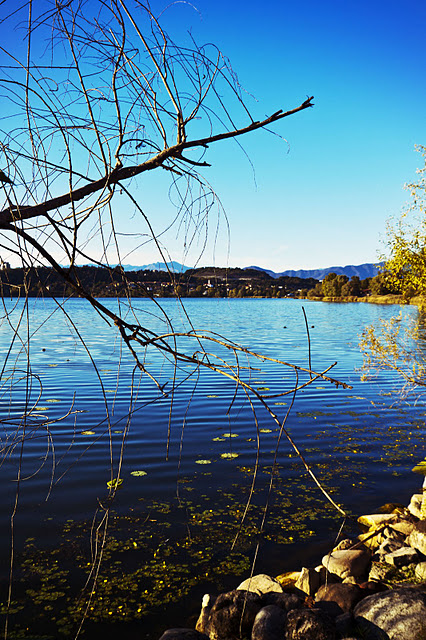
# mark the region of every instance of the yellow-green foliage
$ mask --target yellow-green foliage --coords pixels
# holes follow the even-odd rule
[[[388,369],[396,371],[407,383],[422,386],[426,385],[426,362],[417,345],[423,322],[423,314],[420,309],[416,322],[410,322],[400,314],[387,320],[381,320],[377,326],[370,325],[365,328],[361,334],[360,347],[364,356],[364,377],[372,370]]]
[[[399,373],[408,384],[426,386],[426,365],[424,356],[420,347],[419,337],[424,339],[424,319],[425,307],[422,300],[426,293],[426,165],[416,171],[418,176],[415,182],[409,184],[405,187],[410,191],[411,202],[397,223],[389,223],[387,240],[389,256],[385,263],[385,270],[382,276],[389,287],[400,293],[405,301],[417,296],[419,311],[417,320],[411,324],[403,319],[401,314],[386,321],[381,321],[378,326],[367,326],[362,333],[360,347],[364,354],[364,370],[368,372],[372,369],[390,369]],[[424,164],[426,159],[426,147],[418,145],[417,150],[422,156]]]
[[[387,241],[389,252],[389,257],[385,266],[388,280],[392,287],[407,297],[426,294],[426,197],[425,193],[426,183],[426,165],[417,170],[418,178],[415,182],[406,185],[406,189],[410,191],[411,203],[403,213],[398,222],[389,224]],[[417,151],[423,156],[423,162],[426,162],[426,146],[416,146]]]

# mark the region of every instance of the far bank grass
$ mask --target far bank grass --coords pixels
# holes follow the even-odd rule
[[[401,295],[391,294],[386,295],[372,295],[360,297],[353,296],[341,297],[327,297],[319,298],[321,297],[307,298],[308,299],[323,302],[337,302],[341,303],[352,302],[358,302],[378,304],[400,304],[398,305],[413,304],[419,306],[426,307],[426,298],[422,296],[416,296],[408,300]]]

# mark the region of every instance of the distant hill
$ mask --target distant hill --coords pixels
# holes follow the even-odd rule
[[[171,261],[167,263],[161,262],[157,262],[139,266],[137,266],[126,264],[121,265],[125,271],[138,271],[142,270],[157,271],[167,271],[168,269],[172,272],[177,273],[183,273],[189,269],[189,268],[175,261]]]
[[[280,272],[275,272],[271,270],[257,266],[251,266],[243,268],[244,271],[253,270],[259,271],[264,273],[275,279],[284,276],[295,277],[305,279],[313,278],[317,280],[323,280],[328,273],[333,272],[339,275],[347,275],[349,278],[355,275],[362,279],[369,277],[374,277],[379,272],[379,265],[372,263],[365,263],[360,265],[334,266],[321,269],[306,270],[302,269],[298,270],[287,270]],[[213,270],[210,276],[219,271],[234,271],[231,267],[225,268],[215,267],[208,267],[193,269],[175,261],[171,261],[167,263],[169,270],[175,273],[184,273],[190,270],[201,275],[201,271],[208,269]],[[125,272],[136,271],[167,271],[167,266],[163,261],[142,265],[137,265],[123,264],[122,266]]]
[[[368,277],[374,277],[379,271],[380,264],[369,263],[365,263],[360,265],[348,265],[343,267],[339,266],[334,266],[322,269],[304,270],[288,270],[280,272],[276,272],[256,266],[250,266],[245,268],[250,269],[256,269],[266,273],[274,278],[278,278],[282,276],[287,276],[303,278],[314,278],[322,281],[327,274],[333,272],[339,275],[345,275],[350,278],[357,275],[360,279],[364,279]]]

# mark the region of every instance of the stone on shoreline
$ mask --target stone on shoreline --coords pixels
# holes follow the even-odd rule
[[[358,523],[364,526],[371,528],[376,528],[385,524],[390,524],[391,522],[396,520],[396,514],[388,514],[380,513],[382,514],[377,514],[363,515],[358,518]]]
[[[372,595],[367,597],[357,604],[354,610],[354,618],[362,633],[366,633],[368,638],[389,638],[389,640],[413,640],[425,637],[426,631],[426,593],[421,589],[414,587],[403,587],[385,592]]]
[[[364,576],[367,572],[370,562],[370,556],[369,552],[362,550],[338,550],[330,553],[323,557],[322,563],[328,571],[338,576],[343,579],[349,576],[358,577]]]
[[[283,589],[281,585],[278,580],[269,576],[265,574],[259,574],[243,581],[237,588],[237,590],[244,590],[252,592],[261,595],[265,593],[272,592],[282,593]]]
[[[221,594],[213,602],[208,594],[203,597],[201,613],[195,629],[168,629],[159,640],[296,640],[359,640],[364,637],[373,640],[426,640],[426,584],[415,585],[416,580],[426,581],[426,522],[412,514],[420,505],[421,495],[414,494],[409,509],[394,510],[392,514],[372,514],[360,517],[359,522],[371,527],[368,532],[357,537],[365,543],[344,539],[324,557],[320,566],[284,573],[275,578],[262,573],[242,582],[236,590]],[[398,587],[398,581],[406,584]]]

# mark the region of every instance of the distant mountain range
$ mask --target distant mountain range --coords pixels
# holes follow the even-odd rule
[[[380,264],[369,263],[365,263],[360,265],[335,266],[321,269],[303,270],[286,270],[281,272],[277,272],[256,266],[244,267],[247,269],[254,269],[265,272],[275,279],[281,276],[286,276],[304,278],[314,278],[322,281],[327,274],[333,272],[339,275],[345,275],[349,277],[358,276],[361,280],[370,277],[374,277],[379,272]],[[140,266],[128,265],[123,265],[124,271],[154,270],[166,272],[167,268],[164,262],[157,262]],[[168,265],[169,270],[176,273],[183,273],[190,268],[172,260]]]
[[[138,266],[127,264],[122,265],[124,271],[131,271],[148,270],[165,271],[169,270],[175,273],[183,273],[191,267],[187,267],[175,261],[171,261],[167,263],[161,262],[157,262],[144,265]]]
[[[255,269],[266,272],[274,278],[277,278],[281,276],[287,276],[303,278],[314,278],[318,280],[323,280],[326,275],[333,272],[339,275],[345,275],[350,278],[357,275],[360,279],[364,279],[368,277],[373,277],[378,274],[381,264],[365,263],[360,265],[334,266],[322,269],[302,270],[287,270],[280,272],[276,272],[256,266],[250,266],[245,268]]]

